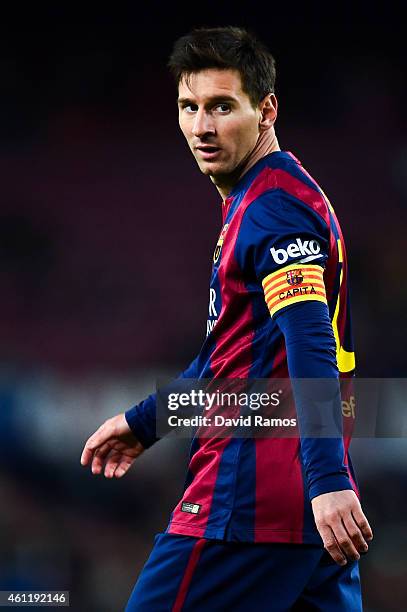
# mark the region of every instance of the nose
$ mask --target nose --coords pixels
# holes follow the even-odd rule
[[[192,134],[196,137],[201,138],[207,134],[213,134],[215,131],[214,123],[212,118],[210,114],[203,109],[199,109],[195,116],[193,125],[192,130]]]

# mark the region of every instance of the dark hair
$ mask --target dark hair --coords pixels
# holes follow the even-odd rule
[[[185,77],[187,82],[191,74],[208,68],[235,69],[239,71],[241,78],[243,91],[248,94],[253,106],[257,105],[268,93],[274,93],[275,77],[275,60],[265,45],[256,38],[251,32],[239,27],[229,26],[225,27],[205,28],[195,29],[175,42],[172,53],[168,62],[168,66],[178,85],[181,79]]]

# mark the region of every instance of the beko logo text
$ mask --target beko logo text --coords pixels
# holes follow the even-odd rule
[[[271,248],[270,251],[273,258],[276,263],[281,264],[285,263],[289,257],[295,257],[299,255],[308,256],[314,256],[320,254],[320,247],[319,243],[315,240],[307,240],[303,241],[299,238],[297,238],[296,241],[288,245],[287,249],[280,248],[280,249]]]

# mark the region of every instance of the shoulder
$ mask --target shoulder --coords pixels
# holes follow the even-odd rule
[[[312,194],[313,199],[309,201],[304,201],[304,193],[289,192],[279,184],[264,192],[251,202],[244,212],[242,219],[240,232],[248,232],[265,230],[274,234],[284,233],[300,229],[309,229],[324,234],[329,232],[329,209],[323,197],[318,194]]]
[[[329,210],[327,198],[318,184],[305,169],[299,160],[289,153],[279,152],[277,156],[272,155],[268,156],[266,166],[263,172],[262,182],[264,189],[257,193],[243,215],[248,219],[255,217],[267,217],[275,219],[280,216],[297,218],[307,216],[320,218],[325,224],[329,224]],[[268,175],[265,181],[264,174]]]

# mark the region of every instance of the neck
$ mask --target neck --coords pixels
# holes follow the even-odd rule
[[[236,184],[250,168],[262,158],[271,153],[280,150],[279,144],[274,129],[270,129],[261,133],[254,148],[236,169],[233,173],[227,175],[212,177],[211,178],[224,201]]]

